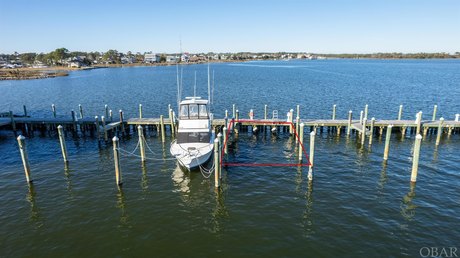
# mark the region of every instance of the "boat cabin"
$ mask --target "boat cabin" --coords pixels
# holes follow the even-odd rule
[[[179,119],[181,120],[194,119],[209,119],[209,115],[208,108],[207,106],[208,102],[207,100],[203,100],[199,97],[187,97],[185,101],[180,102],[179,113]]]

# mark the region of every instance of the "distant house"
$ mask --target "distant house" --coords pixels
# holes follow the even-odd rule
[[[122,64],[130,64],[135,63],[136,59],[135,61],[135,57],[131,57],[123,56],[125,57],[121,57],[120,60]]]
[[[151,54],[145,54],[144,57],[144,62],[147,63],[159,63],[161,58],[161,55],[159,54],[155,54],[149,53]]]
[[[173,56],[166,56],[166,62],[169,63],[173,63],[177,62],[177,57]]]
[[[183,53],[181,56],[181,62],[189,62],[189,53],[185,52],[187,53]]]

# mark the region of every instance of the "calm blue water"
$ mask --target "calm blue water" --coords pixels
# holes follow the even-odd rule
[[[410,186],[411,154],[414,136],[393,133],[388,163],[382,162],[384,139],[376,136],[372,149],[361,148],[354,136],[350,138],[325,133],[317,135],[316,142],[314,181],[309,184],[306,170],[286,167],[269,168],[231,167],[224,170],[222,191],[215,193],[213,180],[206,179],[199,173],[185,173],[177,169],[175,161],[169,159],[169,135],[166,144],[162,144],[154,132],[148,132],[147,141],[153,152],[144,167],[137,158],[122,156],[123,188],[120,192],[115,185],[111,145],[99,147],[92,137],[66,137],[71,166],[65,170],[61,157],[57,136],[42,136],[38,133],[27,141],[34,185],[29,189],[25,181],[16,141],[10,131],[0,130],[0,255],[7,257],[77,257],[198,256],[250,257],[259,256],[277,257],[332,256],[364,257],[375,256],[400,256],[417,257],[422,247],[458,247],[459,232],[460,194],[459,135],[443,136],[440,147],[435,148],[435,135],[430,135],[423,141],[418,180],[415,186]],[[460,61],[450,60],[318,60],[314,61],[269,61],[211,65],[215,73],[214,112],[219,118],[235,104],[243,117],[252,107],[257,118],[263,117],[263,105],[268,104],[270,112],[276,108],[283,118],[287,111],[300,104],[302,118],[330,118],[333,103],[337,105],[337,117],[345,119],[350,108],[356,115],[369,103],[369,115],[381,119],[397,118],[399,105],[404,104],[403,119],[414,119],[416,112],[423,110],[425,119],[430,119],[433,105],[438,104],[438,116],[451,120],[460,112]],[[0,82],[0,112],[11,110],[22,114],[22,105],[26,105],[31,116],[52,117],[51,104],[55,104],[60,117],[70,116],[70,109],[78,110],[78,104],[82,105],[86,116],[103,115],[105,103],[116,113],[121,108],[129,118],[137,116],[138,104],[142,103],[145,118],[167,114],[167,104],[176,104],[176,67],[135,67],[71,72],[69,76],[54,79]],[[296,161],[295,142],[287,135],[271,136],[242,133],[230,150],[229,159],[236,162],[289,163]],[[207,88],[206,65],[184,66],[184,95],[193,95],[193,72],[197,70],[197,95],[206,96]],[[121,141],[122,149],[133,150],[137,143],[136,136]]]

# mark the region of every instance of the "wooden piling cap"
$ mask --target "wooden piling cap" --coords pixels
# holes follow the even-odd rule
[[[421,140],[423,138],[421,134],[417,134],[416,139]]]
[[[303,127],[304,127],[304,123],[301,123],[300,126]]]
[[[136,128],[141,129],[142,129],[142,126],[140,125]]]
[[[216,138],[214,141],[214,143],[219,143],[219,140]]]
[[[116,136],[115,135],[112,139],[113,142],[119,141],[119,138]]]
[[[16,138],[19,140],[22,140],[20,141],[27,139],[22,135],[20,135]]]
[[[312,136],[313,136],[317,133],[314,131],[313,131],[309,134]]]
[[[442,117],[441,116],[440,121],[444,121],[444,118]]]
[[[219,132],[217,136],[218,137],[222,137],[222,134]]]
[[[63,128],[62,125],[60,125],[56,128],[61,129]]]

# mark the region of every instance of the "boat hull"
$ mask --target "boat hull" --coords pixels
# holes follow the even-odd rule
[[[213,144],[204,143],[196,144],[184,143],[186,144],[180,144],[173,142],[170,149],[171,154],[177,159],[180,166],[185,169],[190,171],[199,168],[199,166],[203,165],[209,160],[212,155],[213,151]]]

